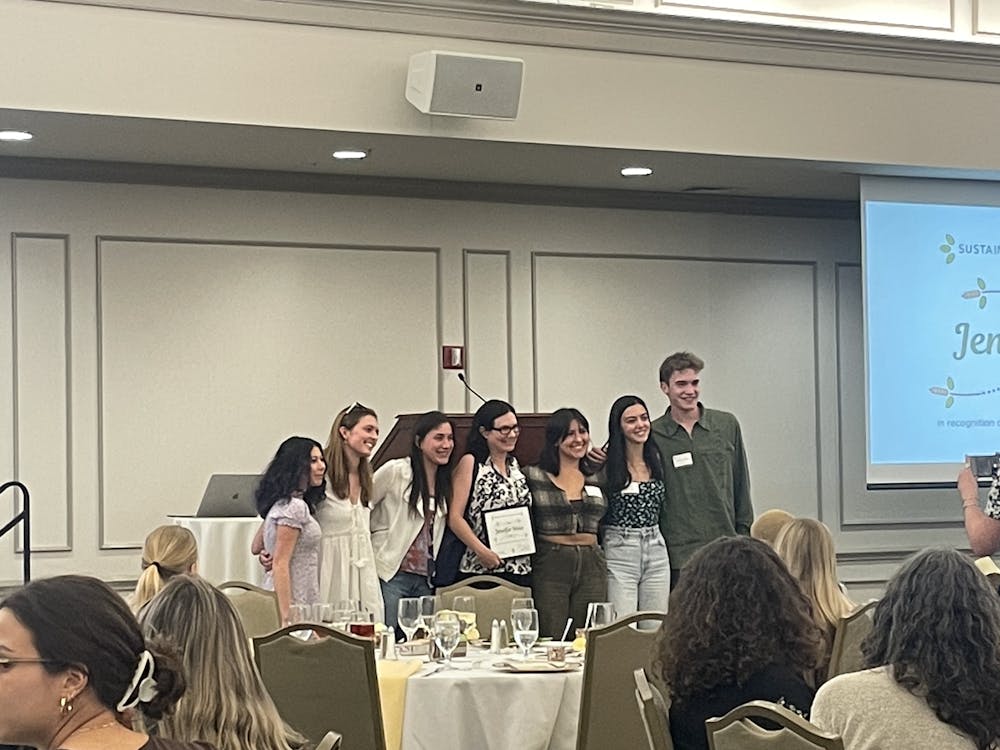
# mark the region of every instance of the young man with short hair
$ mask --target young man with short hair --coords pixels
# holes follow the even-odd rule
[[[666,500],[660,516],[660,528],[668,547],[671,567],[671,588],[679,578],[680,570],[698,548],[718,537],[737,534],[748,535],[753,518],[747,462],[739,423],[733,414],[704,407],[700,400],[700,375],[705,363],[691,352],[678,352],[667,357],[660,367],[660,387],[670,403],[666,412],[652,423],[652,436],[662,456],[665,476]]]

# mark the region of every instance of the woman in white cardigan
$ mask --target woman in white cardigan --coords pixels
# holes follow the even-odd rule
[[[373,494],[370,501],[372,538],[376,568],[380,581],[385,607],[386,625],[396,626],[399,598],[433,595],[430,579],[433,569],[429,564],[439,548],[447,522],[447,506],[451,493],[452,456],[454,447],[454,426],[442,412],[434,411],[420,415],[415,426],[409,457],[388,461],[375,472]]]

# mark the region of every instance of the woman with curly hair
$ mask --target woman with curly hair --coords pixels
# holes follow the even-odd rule
[[[778,534],[774,544],[774,548],[800,586],[812,605],[813,618],[819,628],[823,631],[825,643],[823,662],[817,670],[815,685],[821,684],[825,679],[835,628],[839,620],[852,612],[856,606],[841,589],[836,570],[836,557],[832,537],[827,526],[818,520],[807,518],[796,518],[787,522]]]
[[[802,677],[815,668],[821,656],[822,635],[812,618],[810,604],[776,553],[765,543],[745,537],[723,537],[703,546],[689,561],[670,599],[668,612],[654,648],[654,671],[658,673],[671,695],[670,728],[676,750],[708,750],[704,721],[721,715],[749,700],[772,700],[807,716],[814,694]]]
[[[962,553],[947,549],[928,549],[910,558],[889,582],[885,595],[874,608],[872,631],[861,645],[866,670],[833,678],[817,692],[812,719],[819,727],[842,735],[847,750],[909,750],[916,747],[956,750],[986,750],[996,747],[1000,736],[1000,602],[984,577]]]
[[[261,479],[256,492],[256,506],[264,520],[253,550],[260,552],[261,546],[271,556],[272,566],[265,579],[265,587],[275,591],[283,624],[290,624],[290,609],[292,604],[311,604],[319,601],[319,571],[320,525],[314,516],[324,496],[326,466],[320,444],[313,439],[294,436],[283,441]]]

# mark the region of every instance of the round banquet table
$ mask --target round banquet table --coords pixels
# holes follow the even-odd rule
[[[475,748],[479,750],[575,750],[582,683],[582,670],[547,673],[510,673],[491,668],[492,663],[519,658],[514,656],[496,656],[483,651],[473,653],[471,657],[454,659],[455,669],[437,671],[439,664],[426,664],[406,679],[400,750],[438,750],[442,748]]]

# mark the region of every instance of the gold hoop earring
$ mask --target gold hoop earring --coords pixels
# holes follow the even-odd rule
[[[71,701],[71,698],[65,696],[61,697],[59,702],[60,708],[60,712],[61,716],[68,716],[72,712],[73,708]]]

